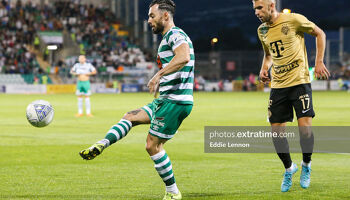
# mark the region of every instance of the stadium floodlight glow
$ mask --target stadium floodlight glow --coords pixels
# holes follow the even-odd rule
[[[284,8],[282,12],[288,14],[286,13],[291,13],[291,10],[286,8],[285,9]]]
[[[57,50],[58,48],[58,46],[56,45],[48,45],[47,48],[49,50]]]

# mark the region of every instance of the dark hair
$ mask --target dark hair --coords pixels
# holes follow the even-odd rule
[[[149,7],[151,7],[156,4],[160,5],[159,6],[158,9],[165,10],[169,12],[173,17],[175,13],[176,4],[175,6],[175,3],[171,0],[153,0],[150,5]]]

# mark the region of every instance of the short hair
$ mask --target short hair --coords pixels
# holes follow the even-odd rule
[[[276,0],[252,0],[255,1],[264,1],[269,3],[273,3],[276,4]]]
[[[173,16],[174,16],[176,7],[176,4],[171,0],[153,0],[150,5],[149,7],[151,7],[156,4],[160,5],[159,6],[158,9],[165,10],[171,14]]]

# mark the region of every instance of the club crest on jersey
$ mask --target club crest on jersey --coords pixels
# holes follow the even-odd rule
[[[270,27],[264,26],[262,26],[259,30],[260,34],[264,35],[268,32],[269,28]]]
[[[287,35],[290,29],[289,28],[287,25],[283,25],[281,29],[281,32],[285,35]]]
[[[38,105],[34,105],[35,110],[39,120],[41,121],[43,119],[52,111],[52,108],[49,106],[42,105],[40,104],[36,104]]]

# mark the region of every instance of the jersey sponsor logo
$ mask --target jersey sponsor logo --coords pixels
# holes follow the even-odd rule
[[[286,65],[278,66],[274,66],[275,75],[276,74],[281,74],[292,70],[298,67],[299,67],[299,65],[298,61],[299,60],[295,61]]]
[[[289,30],[290,30],[288,26],[289,25],[283,25],[281,29],[281,31],[284,35],[288,35]]]
[[[270,47],[271,51],[275,54],[274,57],[277,58],[283,57],[282,53],[281,55],[282,51],[284,51],[284,46],[282,40],[277,40],[279,41],[275,41],[270,43]]]

